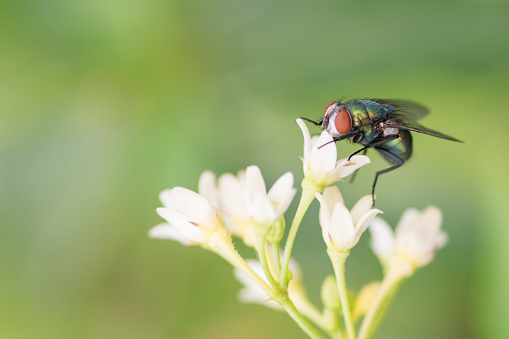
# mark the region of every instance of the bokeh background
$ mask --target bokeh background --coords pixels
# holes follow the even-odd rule
[[[466,141],[463,145],[414,133],[414,156],[405,167],[380,178],[377,205],[393,226],[407,207],[440,206],[450,241],[433,262],[404,284],[380,327],[376,338],[500,338],[509,336],[509,262],[509,224],[506,217],[508,157],[509,4],[505,1],[237,1],[93,0],[85,2],[52,0],[44,1],[5,1],[0,6],[0,338],[244,338],[305,337],[287,315],[255,305],[240,304],[235,297],[241,285],[232,278],[232,269],[212,253],[170,241],[148,239],[147,231],[162,220],[155,214],[160,190],[179,185],[195,190],[201,171],[234,172],[254,163],[260,166],[269,185],[288,170],[301,180],[302,135],[294,119],[303,116],[319,119],[327,102],[343,97],[405,98],[426,104],[432,111],[423,124]],[[319,229],[316,201],[303,222],[294,253],[305,273],[305,282],[314,301],[319,302],[319,285],[331,271]],[[369,236],[365,236],[347,263],[348,286],[356,290],[382,273],[368,246]],[[370,153],[373,163],[361,170],[354,184],[339,184],[349,206],[370,190],[374,172],[387,165],[374,151]],[[344,158],[358,147],[342,142],[337,147]],[[295,201],[288,214],[289,221],[296,206]]]

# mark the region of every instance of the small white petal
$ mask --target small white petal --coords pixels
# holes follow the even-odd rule
[[[159,198],[165,208],[175,209],[176,207],[173,197],[172,190],[168,189],[166,189],[159,194]]]
[[[303,120],[299,118],[300,119],[296,119],[297,122],[302,131],[304,139],[304,159],[307,161],[309,158],[309,154],[311,150],[312,146],[312,142],[309,131],[306,125]]]
[[[309,158],[309,164],[308,164],[311,174],[313,178],[317,179],[329,173],[335,168],[337,156],[337,151],[336,146],[331,135],[325,131],[323,131],[311,150]]]
[[[216,211],[207,199],[197,193],[185,188],[180,187],[176,187],[168,191],[165,191],[160,195],[165,196],[160,199],[166,199],[168,205],[174,207],[167,207],[176,210],[199,224],[209,224],[211,220],[215,219],[216,215]]]
[[[357,223],[356,221],[355,224],[355,241],[354,245],[358,242],[361,236],[370,224],[377,214],[381,213],[383,212],[377,209],[369,209],[365,214],[361,216]]]
[[[332,211],[337,203],[340,203],[344,205],[344,201],[342,196],[337,186],[327,186],[323,191],[323,197],[325,200],[330,210]]]
[[[438,235],[436,239],[436,245],[437,249],[439,249],[443,247],[447,244],[448,240],[448,236],[446,232],[441,231]]]
[[[329,247],[330,243],[330,239],[328,234],[328,230],[330,225],[332,214],[333,209],[335,205],[334,206],[330,206],[324,197],[320,193],[316,193],[315,196],[320,203],[319,216],[319,222],[321,226],[324,239]],[[324,192],[325,194],[325,189]]]
[[[241,183],[239,179],[233,175],[229,173],[222,175],[219,179],[219,193],[221,204],[221,208],[228,214],[243,217],[247,215],[244,200],[244,191]]]
[[[273,224],[278,218],[277,214],[273,205],[267,198],[265,194],[261,192],[257,192],[257,194],[253,198],[248,207],[248,212],[249,216],[255,220],[260,226],[269,226]]]
[[[328,233],[332,239],[332,242],[341,250],[348,250],[354,246],[355,234],[355,230],[353,222],[349,211],[344,205],[340,204],[336,204],[332,215],[330,224],[328,228]]]
[[[351,213],[354,224],[357,224],[362,216],[368,211],[370,210],[373,204],[372,196],[371,195],[367,195],[363,197],[354,205],[355,206],[351,209]]]
[[[399,234],[403,234],[407,232],[408,229],[411,229],[418,218],[420,213],[417,209],[413,208],[407,208],[409,209],[405,210],[398,223],[395,230],[397,236],[399,236]]]
[[[149,230],[149,236],[152,238],[171,239],[179,242],[185,245],[190,245],[192,242],[180,232],[177,228],[170,225],[171,224],[163,223],[153,227],[153,228]]]
[[[266,187],[261,171],[259,167],[254,165],[252,166],[248,166],[246,170],[245,185],[246,192],[251,193],[257,192],[261,192],[266,193]]]
[[[199,182],[199,191],[198,189],[199,194],[206,198],[215,208],[219,208],[219,194],[216,185],[216,177],[214,173],[210,171],[204,171],[200,177]]]
[[[371,247],[373,251],[381,261],[385,264],[389,262],[395,250],[395,244],[396,240],[393,232],[389,225],[381,218],[375,218],[371,223],[369,228],[372,236],[371,241]]]
[[[283,214],[288,208],[291,203],[296,192],[296,189],[293,188],[294,180],[292,172],[287,172],[277,180],[268,192],[267,197],[270,201],[274,203],[279,214]]]
[[[192,241],[198,242],[202,242],[206,241],[206,235],[204,231],[200,227],[189,222],[188,218],[180,213],[176,211],[165,208],[158,208],[157,213],[163,218],[171,225],[174,227],[187,238]]]
[[[415,227],[424,229],[429,234],[435,238],[437,234],[440,230],[442,223],[442,214],[440,210],[433,206],[428,207],[422,212],[417,224]]]
[[[331,175],[336,181],[349,175],[359,168],[371,162],[368,156],[362,155],[354,155],[350,160],[346,159],[339,160],[336,165],[335,171]]]

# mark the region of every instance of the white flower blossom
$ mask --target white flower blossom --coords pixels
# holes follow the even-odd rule
[[[332,137],[327,131],[322,131],[320,136],[311,138],[309,131],[302,119],[297,119],[297,122],[301,129],[304,137],[304,151],[303,166],[305,178],[316,185],[325,187],[351,174],[357,169],[369,163],[370,159],[364,155],[354,155],[349,161],[347,158],[337,161],[337,149]]]
[[[350,212],[344,205],[339,189],[335,186],[331,186],[324,189],[323,195],[316,193],[316,197],[320,203],[319,221],[322,228],[323,237],[328,247],[342,251],[348,251],[357,244],[362,234],[366,229],[377,214],[382,212],[377,209],[371,209],[372,201],[371,196],[366,196],[360,199]]]
[[[260,170],[257,166],[250,166],[244,171],[240,171],[237,176],[229,173],[224,174],[219,178],[217,186],[215,175],[209,171],[204,172],[200,178],[199,189],[200,194],[209,200],[211,204],[220,209],[223,215],[225,224],[232,234],[241,238],[247,246],[256,246],[255,226],[267,227],[272,225],[286,212],[297,190],[293,186],[293,174],[287,173],[280,177],[267,194],[265,183]]]
[[[286,211],[290,205],[297,190],[293,186],[294,181],[292,173],[288,172],[281,176],[273,185],[267,194],[265,183],[260,170],[257,166],[249,166],[246,170],[244,186],[245,204],[247,215],[260,227],[268,227],[274,224]]]
[[[386,268],[396,257],[405,261],[415,268],[421,267],[430,263],[434,257],[436,250],[444,246],[447,241],[447,234],[441,230],[442,220],[442,213],[437,207],[431,206],[420,212],[415,209],[409,209],[404,212],[394,232],[386,222],[380,218],[376,218],[371,225],[370,229],[372,236],[371,246],[374,252]]]
[[[239,224],[251,224],[251,221],[247,213],[245,204],[243,183],[245,175],[245,171],[240,171],[238,176],[228,173],[221,175],[216,185],[216,177],[214,173],[210,171],[206,171],[200,176],[199,185],[199,193],[207,199],[215,207],[221,210],[223,215],[225,224],[230,230],[234,234],[239,236],[243,234]]]
[[[159,196],[164,206],[157,209],[157,213],[167,221],[167,224],[161,224],[156,226],[149,231],[149,236],[157,238],[164,238],[176,240],[186,245],[197,243],[213,248],[222,247],[224,241],[231,241],[230,235],[226,227],[224,227],[220,213],[206,198],[190,190],[180,187],[176,187],[172,189],[163,191]]]

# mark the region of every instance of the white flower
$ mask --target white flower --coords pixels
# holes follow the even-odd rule
[[[247,212],[245,200],[245,191],[244,187],[245,175],[245,171],[240,171],[237,176],[229,173],[221,175],[216,186],[215,175],[211,172],[204,172],[200,178],[200,194],[206,197],[212,204],[221,209],[224,219],[225,226],[229,229],[232,235],[240,237],[246,245],[253,247],[256,245],[256,239],[254,231],[253,223]]]
[[[228,230],[224,226],[219,211],[214,208],[208,200],[202,196],[190,190],[180,187],[176,187],[172,189],[164,191],[159,195],[164,207],[157,209],[157,213],[166,220],[169,224],[161,224],[156,226],[149,231],[149,236],[157,238],[167,238],[179,241],[186,245],[194,243],[199,243],[214,248],[222,246],[224,241],[231,240]]]
[[[442,218],[442,213],[437,207],[429,206],[422,213],[415,209],[409,209],[404,212],[396,228],[394,233],[387,223],[381,219],[377,218],[374,220],[370,228],[372,236],[371,247],[386,268],[394,258],[404,259],[408,263],[414,268],[421,267],[430,263],[434,257],[436,250],[444,246],[447,241],[447,234],[441,230]]]
[[[350,160],[344,159],[337,161],[337,149],[332,137],[327,131],[322,131],[321,136],[311,138],[309,131],[302,119],[297,119],[297,122],[301,129],[304,137],[304,155],[303,162],[304,174],[307,179],[316,185],[325,187],[351,174],[357,169],[369,163],[370,159],[364,155],[354,155]]]
[[[259,227],[268,227],[273,225],[286,211],[290,205],[297,190],[293,186],[294,179],[292,173],[288,172],[281,176],[267,193],[265,183],[260,170],[257,166],[249,166],[246,170],[244,186],[244,195],[247,214]]]
[[[348,251],[357,244],[362,234],[366,229],[377,214],[382,212],[377,209],[371,209],[372,201],[371,196],[366,196],[360,199],[350,212],[344,205],[339,189],[335,186],[331,186],[324,189],[323,195],[316,193],[316,197],[320,203],[319,219],[322,229],[323,237],[328,247],[342,251]]]
[[[267,227],[272,225],[282,216],[289,206],[296,192],[293,186],[293,176],[290,172],[285,174],[277,180],[268,193],[260,169],[256,166],[250,166],[244,171],[240,171],[237,176],[229,173],[224,174],[219,178],[217,186],[215,175],[209,171],[204,172],[200,178],[199,185],[199,191],[211,204],[220,209],[224,217],[225,224],[232,234],[241,238],[247,245],[252,247],[256,246],[255,224],[262,227]]]

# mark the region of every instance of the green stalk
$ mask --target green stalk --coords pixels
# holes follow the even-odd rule
[[[346,287],[345,274],[345,263],[350,251],[344,252],[334,249],[328,249],[328,253],[332,263],[334,270],[338,287],[338,290],[343,313],[344,321],[348,336],[348,339],[355,339],[356,337],[354,324],[352,319],[351,310],[349,304],[348,295]]]
[[[246,274],[269,295],[270,298],[279,302],[280,296],[276,294],[275,290],[253,271],[245,261],[236,250],[231,242],[226,246],[227,250],[223,247],[217,248],[213,251],[218,254],[228,262],[235,268],[240,270]]]
[[[290,299],[286,297],[280,304],[285,310],[294,320],[308,336],[314,339],[323,339],[322,334],[315,329],[308,321],[297,309]]]
[[[262,233],[257,234],[257,249],[260,261],[266,277],[269,282],[277,293],[281,295],[285,294],[281,290],[278,282],[274,278],[270,270],[267,257],[267,253],[265,235]]]
[[[371,337],[382,319],[390,303],[394,297],[401,283],[415,272],[416,267],[402,257],[395,256],[392,260],[378,292],[368,310],[362,322],[360,330],[359,339],[367,339]]]
[[[213,251],[222,257],[234,267],[239,269],[245,273],[268,294],[271,299],[279,303],[305,333],[314,339],[323,339],[323,337],[296,308],[287,295],[282,295],[278,293],[249,267],[245,261],[235,249],[230,237],[229,242],[226,238],[221,245],[213,249]]]
[[[281,262],[279,250],[279,242],[274,242],[276,243],[271,243],[275,262],[275,266],[277,270],[278,276],[281,272]]]
[[[319,189],[315,185],[310,185],[306,178],[302,180],[302,186],[303,190],[301,198],[295,216],[293,220],[285,246],[280,282],[281,289],[287,289],[289,280],[288,272],[288,268],[292,250],[298,229],[302,221],[304,215],[315,197],[315,193],[319,192]]]

